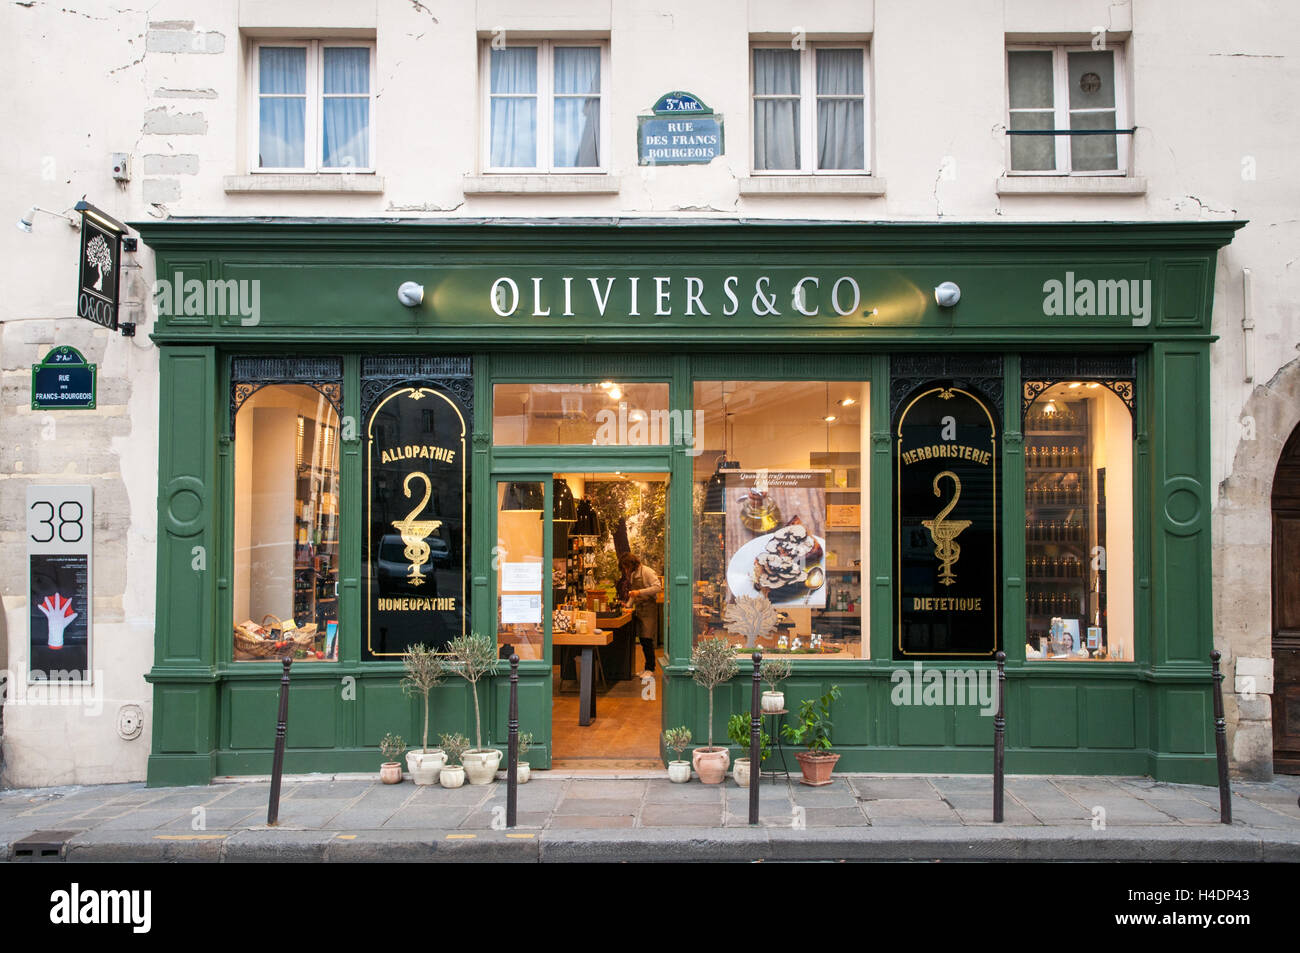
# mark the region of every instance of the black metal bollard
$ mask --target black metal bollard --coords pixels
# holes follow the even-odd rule
[[[1229,782],[1226,737],[1226,726],[1221,689],[1224,676],[1220,669],[1221,654],[1217,649],[1210,653],[1212,668],[1212,685],[1218,779],[1220,802],[1221,823],[1232,824],[1231,792]]]
[[[510,665],[508,731],[507,804],[506,815],[506,826],[511,829],[517,825],[517,798],[518,768],[517,764],[519,737],[518,708],[518,673],[519,657],[513,653],[509,658]]]
[[[277,724],[267,822],[269,827],[277,824],[287,727],[288,695],[292,658],[287,657],[282,660],[283,669],[280,690],[278,718]]]
[[[760,668],[763,655],[759,652],[754,652],[752,656],[753,665],[751,711],[749,795],[749,824],[753,825],[759,823],[759,797],[762,768],[761,759],[761,681]]]
[[[996,654],[998,691],[998,705],[994,720],[994,771],[993,794],[993,821],[1000,824],[1004,819],[1005,730],[1005,664],[1006,654],[1002,650]]]

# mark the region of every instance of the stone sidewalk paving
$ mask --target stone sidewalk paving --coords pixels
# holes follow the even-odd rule
[[[139,783],[0,792],[0,860],[27,859],[20,841],[35,832],[65,831],[65,859],[344,859],[350,847],[358,859],[386,859],[385,847],[401,846],[408,859],[433,859],[436,847],[460,846],[464,859],[491,859],[498,848],[565,844],[571,850],[582,840],[596,853],[619,844],[642,843],[650,855],[672,843],[731,842],[759,850],[775,836],[785,843],[803,839],[833,855],[836,849],[871,857],[871,845],[910,856],[1024,856],[1027,845],[1072,844],[1074,856],[1090,841],[1100,856],[1117,856],[1157,842],[1174,859],[1205,851],[1217,859],[1300,859],[1300,776],[1233,784],[1233,826],[1219,824],[1217,787],[1160,783],[1143,778],[1016,776],[1008,778],[1004,824],[992,823],[992,778],[985,776],[845,776],[820,789],[783,781],[762,783],[758,828],[748,825],[748,792],[734,785],[673,784],[660,776],[625,778],[558,777],[535,771],[532,782],[519,787],[518,827],[504,830],[506,783],[455,789],[380,784],[376,779],[347,776],[285,779],[277,828],[265,826],[269,784],[265,779],[196,787],[148,789]],[[466,849],[482,838],[482,857]],[[975,854],[963,854],[962,845],[982,845]]]

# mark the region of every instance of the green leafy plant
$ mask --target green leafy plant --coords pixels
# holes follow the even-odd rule
[[[692,677],[695,682],[705,688],[708,693],[708,748],[713,748],[714,688],[735,676],[740,670],[728,639],[720,636],[713,638],[700,640],[694,648],[691,658]]]
[[[800,704],[797,717],[797,724],[782,726],[782,737],[793,744],[802,745],[811,753],[830,751],[831,745],[830,731],[833,726],[829,716],[831,703],[840,697],[841,691],[838,685],[834,685],[818,699],[805,699]]]
[[[379,746],[385,763],[398,762],[406,749],[402,736],[387,733],[381,741]]]
[[[734,713],[729,718],[727,727],[728,737],[732,744],[741,749],[740,757],[749,757],[751,733],[750,717],[742,713]],[[760,761],[766,761],[770,752],[771,737],[767,731],[760,727]]]
[[[666,729],[664,733],[665,746],[676,753],[678,761],[684,760],[682,756],[684,752],[692,743],[692,735],[690,730],[684,726],[681,727]]]
[[[430,691],[445,679],[445,667],[442,659],[431,647],[421,644],[411,646],[403,656],[402,660],[406,673],[400,684],[403,692],[409,696],[420,695],[423,701],[423,730],[421,747],[422,753],[428,753],[429,709],[429,699]]]
[[[469,746],[469,739],[459,732],[451,734],[441,734],[440,739],[440,745],[447,754],[447,765],[460,765],[462,756]]]
[[[774,692],[778,690],[778,685],[792,674],[792,666],[789,660],[778,658],[764,659],[760,667],[760,679],[768,685],[768,689]]]
[[[449,659],[445,667],[469,682],[474,702],[475,722],[475,750],[482,750],[480,702],[477,693],[477,683],[486,675],[495,675],[499,664],[498,649],[495,640],[487,635],[473,633],[453,638],[446,647]]]
[[[517,754],[516,763],[518,763],[528,751],[532,745],[533,737],[532,732],[523,732],[518,735],[517,744]]]

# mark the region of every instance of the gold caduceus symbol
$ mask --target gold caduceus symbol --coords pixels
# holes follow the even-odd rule
[[[423,581],[419,568],[428,561],[431,552],[428,544],[424,541],[427,536],[442,525],[442,520],[416,520],[415,516],[423,510],[431,495],[431,484],[427,475],[417,470],[407,474],[403,484],[404,494],[409,499],[412,495],[410,487],[411,480],[417,478],[424,482],[424,495],[420,502],[402,519],[391,523],[400,534],[405,545],[404,556],[410,563],[408,583],[413,586],[422,585]]]
[[[950,502],[931,520],[925,520],[921,524],[930,531],[932,540],[936,545],[934,553],[940,564],[940,581],[944,586],[952,585],[956,580],[951,568],[960,557],[960,546],[954,541],[960,533],[971,525],[971,520],[958,520],[950,521],[945,518],[955,508],[961,492],[961,481],[955,473],[946,469],[935,476],[933,483],[934,494],[940,497],[939,482],[943,477],[950,477],[954,484],[954,493]]]

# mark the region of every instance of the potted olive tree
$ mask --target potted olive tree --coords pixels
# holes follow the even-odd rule
[[[461,760],[470,785],[488,784],[494,780],[502,755],[500,750],[482,747],[480,703],[477,693],[477,684],[484,676],[496,673],[499,661],[497,645],[491,637],[477,633],[455,637],[446,645],[450,660],[446,666],[469,683],[474,702],[475,728],[475,747],[463,753]]]
[[[749,714],[735,713],[729,717],[727,729],[729,741],[740,749],[742,756],[738,755],[734,762],[733,776],[739,787],[748,788],[750,781],[751,760],[749,756],[751,727]],[[765,762],[769,754],[771,737],[766,731],[760,728],[760,763]]]
[[[446,754],[441,748],[428,748],[429,720],[429,698],[431,690],[443,681],[446,674],[442,660],[432,648],[424,645],[413,645],[402,658],[406,673],[400,685],[407,695],[420,695],[422,699],[423,719],[423,730],[420,750],[413,749],[407,753],[407,766],[416,785],[430,785],[437,782],[440,769],[446,759]]]
[[[830,751],[831,745],[830,730],[832,726],[829,716],[831,703],[840,697],[841,692],[838,685],[834,685],[818,699],[806,699],[800,703],[796,724],[782,726],[782,736],[791,743],[805,746],[806,750],[795,754],[802,771],[802,783],[813,786],[818,786],[831,783],[831,772],[840,755]]]
[[[668,776],[670,781],[674,783],[684,783],[689,782],[691,775],[691,763],[681,758],[686,748],[690,747],[692,740],[691,732],[686,726],[664,730],[664,736],[665,746],[676,753],[678,759],[668,762]]]
[[[440,745],[446,754],[447,760],[439,771],[439,782],[443,788],[459,788],[464,784],[466,775],[461,759],[469,744],[468,738],[459,733],[440,735]]]
[[[761,701],[762,711],[766,713],[773,713],[782,711],[785,705],[784,694],[778,687],[783,680],[789,677],[792,671],[792,666],[789,660],[777,658],[763,660],[760,667],[760,677],[768,686],[768,690],[762,693]]]
[[[694,749],[692,761],[701,781],[707,784],[717,784],[724,780],[730,762],[728,748],[713,745],[714,688],[737,675],[738,665],[730,643],[725,637],[718,637],[700,640],[691,655],[692,679],[708,691],[708,746]]]
[[[379,746],[384,759],[381,765],[380,778],[384,784],[394,784],[402,782],[402,767],[400,762],[405,746],[401,736],[387,733],[381,741]]]

